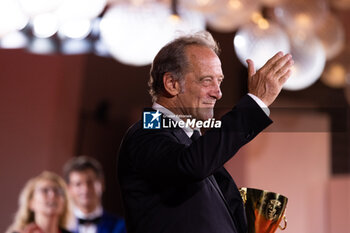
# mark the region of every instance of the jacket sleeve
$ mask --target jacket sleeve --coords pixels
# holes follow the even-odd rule
[[[244,145],[250,141],[260,132],[272,122],[266,115],[262,109],[247,95],[241,99],[237,105],[229,112],[222,117],[221,122],[221,128],[217,128],[209,130],[197,140],[188,146],[178,142],[173,134],[163,130],[148,130],[138,129],[130,134],[123,140],[119,156],[122,161],[123,165],[122,169],[132,169],[135,175],[136,173],[153,180],[167,180],[172,179],[184,182],[199,181],[210,175],[232,157]]]

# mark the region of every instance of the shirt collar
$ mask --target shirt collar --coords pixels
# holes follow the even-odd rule
[[[154,102],[152,106],[153,109],[156,110],[157,110],[167,117],[171,119],[176,122],[180,122],[181,120],[183,123],[183,120],[181,119],[175,114],[168,109],[161,105],[155,102]],[[191,137],[193,133],[193,129],[189,127],[185,127],[183,128],[182,128],[189,138]]]
[[[98,206],[93,212],[87,214],[83,213],[80,209],[76,208],[74,208],[74,213],[77,218],[86,219],[92,219],[102,216],[103,212],[103,210],[102,206]]]

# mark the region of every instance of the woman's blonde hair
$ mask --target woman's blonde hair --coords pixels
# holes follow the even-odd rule
[[[65,201],[64,204],[63,212],[59,219],[59,227],[66,229],[71,220],[72,216],[70,200],[67,192],[67,188],[66,184],[62,178],[56,174],[48,171],[45,171],[37,176],[30,179],[25,185],[20,194],[18,203],[19,207],[14,217],[14,221],[8,229],[6,233],[11,233],[23,230],[25,226],[35,221],[34,212],[30,208],[30,200],[32,199],[34,191],[36,185],[39,181],[46,180],[51,181],[55,183],[63,190],[62,195]]]

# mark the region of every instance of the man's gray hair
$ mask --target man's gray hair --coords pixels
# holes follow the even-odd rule
[[[196,46],[202,46],[207,47],[211,49],[219,56],[220,51],[219,47],[217,43],[209,32],[205,31],[201,31],[199,32],[179,37],[170,42],[161,49],[156,56],[153,61],[150,72],[150,78],[148,84],[150,89],[149,92],[154,103],[157,100],[158,96],[165,91],[163,81],[163,77],[165,73],[170,72],[175,80],[182,82],[185,75],[189,66],[188,61],[186,54],[186,48],[193,45]]]

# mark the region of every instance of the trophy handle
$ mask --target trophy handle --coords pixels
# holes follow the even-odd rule
[[[282,228],[280,224],[279,227],[281,230],[285,230],[287,227],[287,220],[286,216],[283,216],[284,225]]]
[[[243,188],[245,187],[241,188],[240,187],[239,191],[242,198],[244,204],[246,204],[247,198],[247,188]]]

